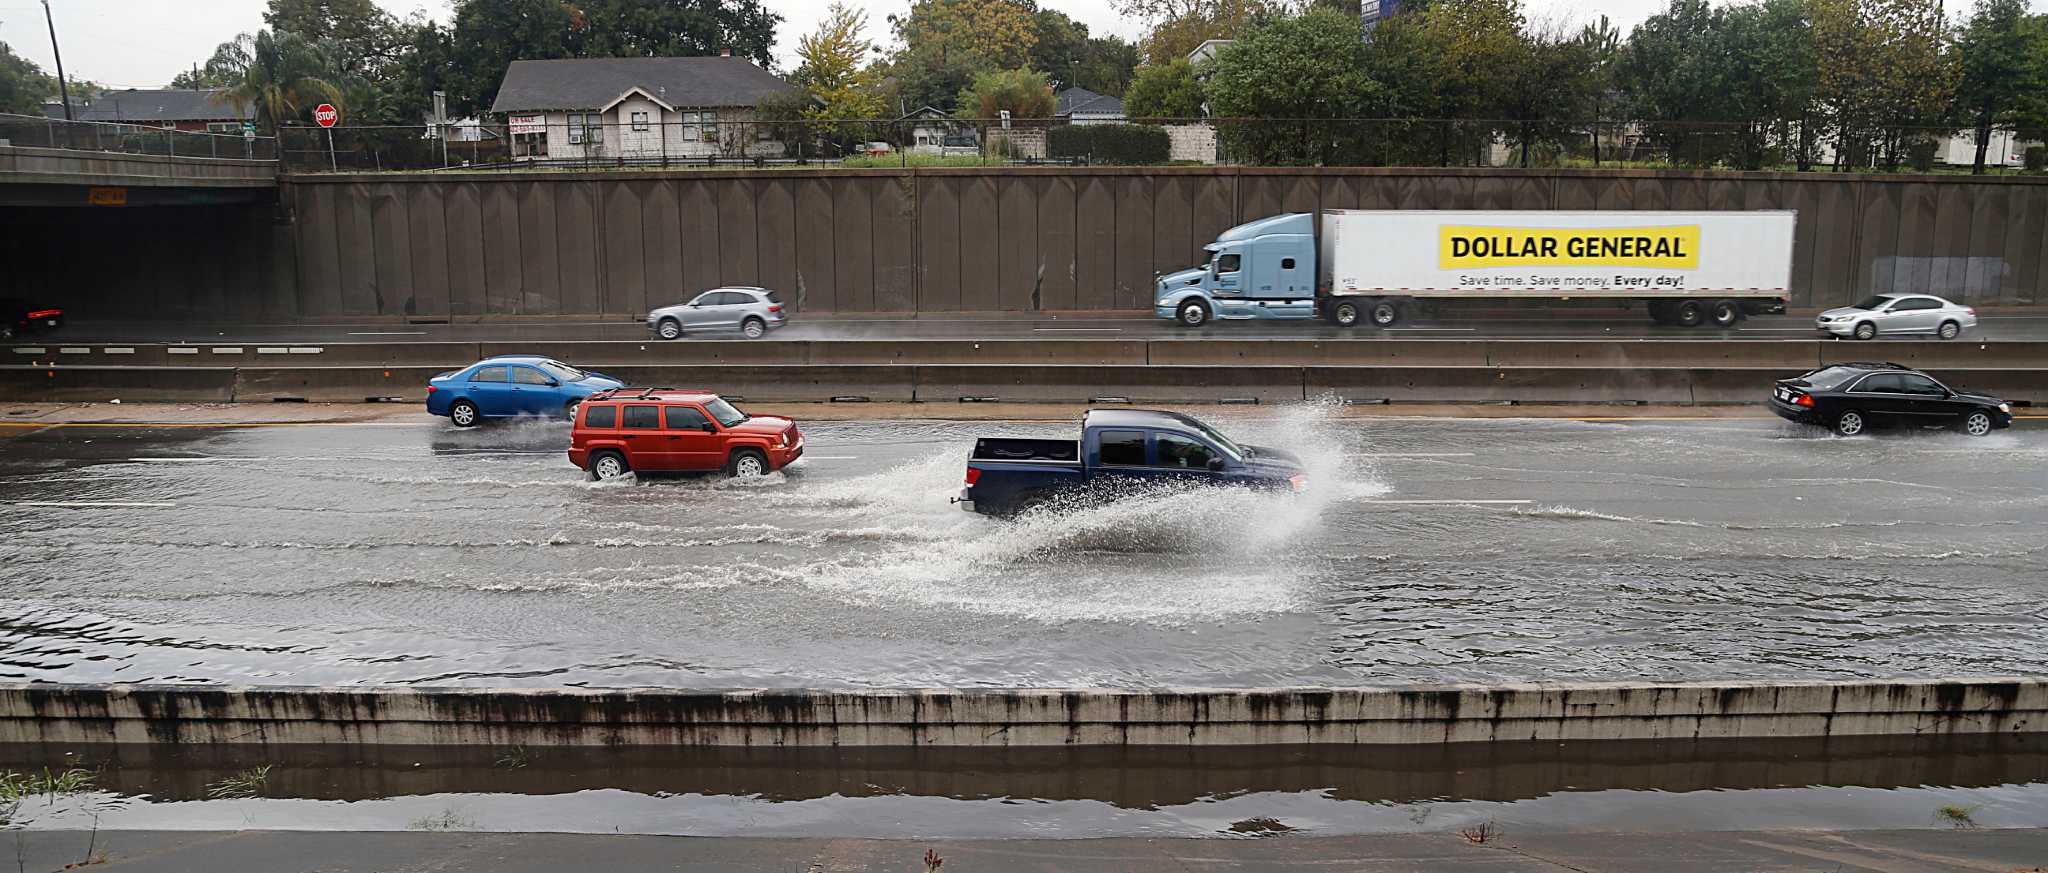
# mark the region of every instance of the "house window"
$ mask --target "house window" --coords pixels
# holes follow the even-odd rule
[[[637,132],[649,130],[649,113],[642,111],[631,112],[631,121],[632,129]]]
[[[694,112],[685,112],[681,114],[683,123],[682,134],[682,140],[688,142],[700,140],[700,113]]]
[[[208,122],[207,127],[208,133],[235,135],[241,134],[243,129],[240,122]]]
[[[706,111],[702,113],[703,129],[703,139],[707,142],[716,142],[719,138],[719,133],[717,121],[717,113],[713,111]]]
[[[571,113],[567,116],[569,139],[570,144],[603,144],[603,115],[596,113],[585,114],[579,113]]]

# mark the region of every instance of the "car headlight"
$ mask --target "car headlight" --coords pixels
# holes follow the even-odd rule
[[[2010,413],[2011,409],[2009,403],[2001,403],[1998,408],[2003,413]]]
[[[1157,306],[1171,306],[1173,302],[1169,299],[1161,299],[1157,301]]]

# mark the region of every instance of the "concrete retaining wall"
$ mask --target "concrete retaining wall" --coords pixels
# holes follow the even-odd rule
[[[1349,744],[1419,744],[1527,741],[2048,733],[2048,683],[2036,678],[1911,681],[1653,684],[1575,684],[1252,690],[922,690],[851,692],[768,691],[586,690],[0,685],[0,742],[44,743],[363,744],[590,746],[953,746]]]

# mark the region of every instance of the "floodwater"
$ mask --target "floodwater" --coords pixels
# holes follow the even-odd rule
[[[1018,749],[724,748],[597,749],[185,746],[0,746],[0,767],[35,773],[76,768],[93,771],[93,786],[76,794],[31,797],[14,811],[13,824],[37,829],[166,830],[425,830],[680,834],[701,836],[910,838],[1238,837],[1458,831],[1488,823],[1502,833],[1954,827],[1937,810],[1964,809],[1971,827],[2033,827],[2048,815],[2048,751],[2036,736],[1933,738],[1495,744],[1467,747],[1022,748]],[[248,797],[217,798],[241,774]]]
[[[41,681],[695,687],[1056,686],[1246,686],[1559,679],[1828,678],[2042,673],[2048,658],[2048,430],[2021,428],[1980,439],[1930,432],[1840,439],[1773,421],[1600,423],[1524,420],[1339,419],[1324,407],[1197,410],[1242,441],[1290,449],[1309,461],[1311,489],[1299,495],[1207,490],[1139,496],[1105,506],[1004,523],[950,508],[975,435],[1068,436],[1066,423],[818,423],[807,427],[809,457],[789,472],[746,483],[704,478],[591,484],[561,456],[566,427],[541,421],[457,432],[443,423],[224,430],[54,429],[0,441],[0,679]]]

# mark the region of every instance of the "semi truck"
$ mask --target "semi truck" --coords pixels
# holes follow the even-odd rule
[[[1598,301],[1640,303],[1654,322],[1685,327],[1731,327],[1748,315],[1783,312],[1791,281],[1795,211],[1407,211],[1329,210],[1320,215],[1288,212],[1232,227],[1205,246],[1205,264],[1156,277],[1155,315],[1195,328],[1219,319],[1325,319],[1339,326],[1394,327],[1418,306],[1453,301]]]

